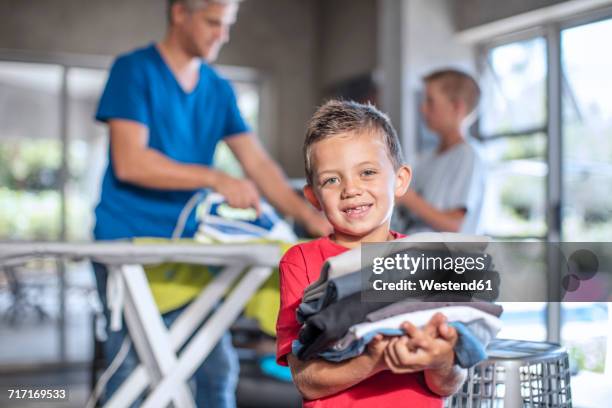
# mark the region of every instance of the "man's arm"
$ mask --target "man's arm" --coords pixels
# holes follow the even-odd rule
[[[443,211],[434,207],[425,200],[417,193],[413,190],[409,190],[405,195],[398,200],[398,203],[405,206],[415,215],[421,219],[432,228],[439,231],[454,232],[459,232],[464,220],[466,212],[464,208],[448,210]]]
[[[338,393],[355,385],[375,374],[387,368],[383,356],[384,350],[389,341],[378,335],[368,346],[367,352],[348,360],[336,363],[318,359],[305,362],[300,360],[292,354],[287,355],[287,359],[292,372],[294,383],[304,398],[310,400],[321,398]]]
[[[144,125],[134,121],[114,119],[109,121],[112,164],[116,177],[121,181],[144,187],[166,190],[192,190],[202,188],[211,188],[224,196],[232,206],[243,208],[258,206],[259,196],[253,184],[247,180],[242,180],[231,177],[223,173],[202,165],[181,163],[148,146],[148,128]]]
[[[254,181],[257,186],[274,207],[280,210],[283,214],[293,217],[300,222],[312,233],[316,235],[328,235],[332,231],[331,226],[322,216],[303,199],[294,192],[280,168],[268,155],[254,135],[245,134],[235,136],[225,139],[227,144],[241,164],[248,177]]]

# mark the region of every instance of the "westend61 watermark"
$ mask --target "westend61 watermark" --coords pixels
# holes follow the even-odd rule
[[[386,243],[371,243],[362,245],[362,301],[394,301],[412,298],[416,301],[456,301],[475,300],[525,302],[564,301],[612,301],[612,243],[573,243],[511,242],[395,242]]]
[[[427,250],[419,251],[407,251],[385,256],[375,257],[372,261],[372,275],[381,275],[386,272],[385,276],[380,276],[371,280],[372,288],[377,291],[408,291],[414,293],[430,293],[434,291],[475,292],[489,291],[493,293],[493,284],[492,279],[473,279],[460,282],[452,279],[441,281],[431,274],[441,272],[445,274],[449,272],[461,275],[468,272],[481,274],[489,268],[490,263],[488,254],[477,255],[460,253],[446,256],[438,251]],[[412,276],[419,272],[419,279],[413,280],[402,278],[406,274]]]

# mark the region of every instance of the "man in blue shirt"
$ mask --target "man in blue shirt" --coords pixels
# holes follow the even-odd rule
[[[238,6],[235,0],[169,0],[169,26],[166,36],[162,41],[118,57],[113,66],[95,118],[107,123],[110,131],[109,164],[104,177],[100,201],[96,209],[96,222],[94,233],[95,239],[117,239],[139,237],[170,237],[183,207],[197,190],[208,188],[222,194],[231,206],[245,208],[259,206],[259,191],[281,212],[296,219],[316,236],[331,233],[330,225],[311,207],[292,191],[281,170],[269,157],[241,117],[231,85],[217,74],[208,64],[216,59],[219,49],[229,38],[229,28],[234,22]],[[198,406],[217,407],[235,407],[234,393],[238,374],[237,358],[231,346],[231,339],[226,334],[195,375],[197,384],[196,401]],[[220,140],[225,141],[243,167],[247,179],[234,178],[211,167],[215,147]],[[107,394],[111,394],[129,374],[135,363],[132,353],[108,385]],[[124,333],[110,333],[105,349],[109,363],[118,351]],[[103,266],[95,265],[101,299],[105,302],[105,271]],[[197,227],[193,213],[186,224],[183,236],[192,237]],[[168,325],[177,315],[176,311],[164,314],[164,319]]]

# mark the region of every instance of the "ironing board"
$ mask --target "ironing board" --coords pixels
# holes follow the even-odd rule
[[[196,406],[187,382],[202,363],[218,341],[236,319],[250,298],[270,275],[280,260],[281,250],[276,244],[137,244],[126,242],[108,242],[101,241],[94,243],[72,243],[0,242],[0,266],[17,266],[37,258],[53,258],[65,260],[80,260],[87,259],[108,265],[109,279],[123,287],[123,309],[125,321],[141,363],[104,406],[110,408],[129,407],[148,386],[149,393],[141,407],[145,408],[174,406],[179,408]],[[169,329],[165,326],[155,303],[142,265],[163,262],[178,262],[225,267],[184,311]],[[225,299],[221,305],[212,311],[225,295]],[[210,313],[208,321],[198,328]],[[180,355],[176,351],[182,348]],[[227,293],[235,282],[233,289]]]

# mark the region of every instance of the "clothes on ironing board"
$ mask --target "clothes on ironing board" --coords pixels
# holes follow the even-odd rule
[[[389,254],[410,249],[428,249],[426,250],[447,249],[453,251],[459,250],[464,251],[482,252],[487,246],[490,241],[489,237],[484,236],[450,233],[441,233],[427,232],[414,234],[408,237],[386,242],[393,245],[389,245]],[[368,265],[362,265],[361,247],[358,247],[326,260],[323,266],[318,280],[314,282],[305,289],[303,297],[309,301],[322,296],[324,292],[321,287],[326,285],[329,280],[358,271]]]
[[[422,310],[426,308],[437,308],[455,306],[468,306],[480,310],[496,317],[500,317],[503,311],[503,307],[492,303],[478,301],[468,302],[420,302],[410,299],[397,302],[368,314],[365,321],[374,322],[398,315],[412,312]]]
[[[383,307],[387,306],[393,302],[361,302],[362,293],[358,292],[334,303],[309,318],[299,332],[299,340],[305,346],[298,358],[303,360],[314,357],[331,343],[343,337],[350,327],[360,322],[363,322],[368,314]]]
[[[453,349],[459,366],[463,368],[468,368],[477,364],[487,358],[484,344],[470,329],[483,324],[483,321],[478,320],[469,323],[455,322],[450,322],[448,325],[454,327],[457,331],[458,336],[457,341]],[[405,334],[402,329],[396,328],[384,328],[376,331],[369,332],[360,339],[356,340],[345,350],[337,351],[329,349],[319,353],[319,357],[332,362],[340,362],[357,356],[362,354],[367,346],[377,334],[381,334],[385,336],[400,336]],[[292,352],[296,356],[304,346],[296,339],[292,344]]]
[[[210,243],[225,243],[252,242],[256,240],[263,240],[296,243],[297,237],[287,222],[282,219],[273,207],[264,200],[261,200],[259,214],[254,208],[242,209],[229,206],[225,197],[218,193],[209,192],[202,203],[197,207],[198,230],[194,238],[197,242]]]
[[[465,323],[479,320],[483,321],[483,325],[474,326],[473,330],[475,335],[482,339],[485,346],[492,338],[494,338],[501,328],[501,320],[495,316],[475,308],[467,306],[451,306],[439,308],[423,310],[396,315],[376,322],[368,322],[360,323],[350,327],[346,335],[333,344],[328,347],[335,351],[341,351],[350,347],[353,342],[362,338],[368,333],[390,328],[399,328],[403,322],[409,321],[417,327],[425,325],[434,314],[440,312],[445,316],[449,322],[458,321]]]

